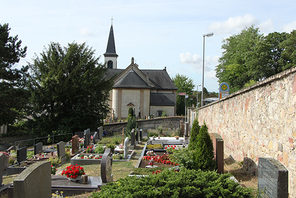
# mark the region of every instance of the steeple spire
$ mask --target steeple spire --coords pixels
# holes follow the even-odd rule
[[[111,19],[111,25],[109,35],[106,51],[104,54],[105,60],[105,64],[107,64],[107,67],[111,69],[116,69],[117,67],[117,59],[118,55],[116,53],[115,42],[113,28],[113,16]]]

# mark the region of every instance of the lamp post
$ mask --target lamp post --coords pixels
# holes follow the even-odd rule
[[[209,34],[204,34],[203,37],[203,60],[202,75],[202,87],[201,102],[201,106],[203,106],[203,101],[204,101],[203,97],[204,83],[204,73],[205,57],[205,37],[210,37],[214,35],[213,33],[207,33]]]
[[[198,94],[198,87],[202,85],[197,85],[197,99],[196,108],[198,108],[199,101]]]

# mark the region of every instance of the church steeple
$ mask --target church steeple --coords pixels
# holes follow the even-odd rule
[[[113,24],[111,24],[109,35],[106,51],[104,54],[105,60],[105,64],[107,64],[107,67],[111,69],[116,69],[117,67],[117,59],[118,55],[116,53],[115,43],[114,36],[113,28]]]

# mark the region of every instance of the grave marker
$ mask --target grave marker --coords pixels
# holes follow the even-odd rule
[[[275,198],[288,198],[288,170],[278,161],[272,158],[259,158],[258,173],[258,187],[259,193],[263,193],[262,197]]]
[[[79,145],[80,147],[79,142],[79,136],[78,135],[74,135],[72,138],[72,154],[76,154],[79,150]]]
[[[136,145],[135,138],[135,131],[136,130],[132,129],[131,134],[131,145],[134,149]]]
[[[19,163],[26,160],[27,158],[27,148],[26,147],[22,147],[24,148],[17,149],[17,162]]]
[[[38,143],[34,145],[34,155],[35,155],[39,154],[43,152],[43,143],[42,142],[38,142]]]
[[[112,156],[111,149],[109,148],[107,148],[104,153],[101,162],[101,178],[103,183],[113,182],[112,167]]]
[[[139,130],[140,136],[139,134],[140,140],[141,142],[143,138],[143,130],[141,129]]]
[[[42,162],[37,162],[33,164],[27,168],[21,173],[16,178],[13,183],[14,188],[13,191],[13,197],[16,198],[32,198],[51,197],[51,169],[50,162],[48,161],[40,161]]]
[[[219,134],[215,133],[210,133],[210,136],[213,144],[214,158],[216,162],[217,172],[220,173],[224,173],[224,142],[222,138]]]
[[[96,131],[93,136],[93,144],[96,144],[98,139],[98,133]]]
[[[61,161],[63,164],[66,160],[65,146],[65,142],[61,141],[62,142],[57,143],[57,150],[58,156],[61,160]]]
[[[88,145],[89,147],[91,135],[90,133],[90,129],[86,129],[84,132],[84,148],[87,148]]]
[[[103,126],[99,126],[101,127],[98,127],[98,137],[101,141],[103,134]]]
[[[124,141],[124,159],[127,159],[128,157],[128,152],[129,150],[128,145],[129,139],[127,136]]]
[[[136,128],[135,133],[135,140],[138,141],[140,140],[138,140],[139,136],[139,132],[138,128]]]
[[[0,188],[2,185],[2,178],[4,170],[8,167],[8,162],[9,156],[5,155],[7,154],[1,153],[0,154]]]

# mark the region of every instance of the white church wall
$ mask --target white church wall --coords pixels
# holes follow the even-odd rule
[[[105,57],[105,64],[107,64],[110,59],[113,63],[113,69],[117,69],[117,57],[111,57],[107,56],[109,57]]]
[[[174,116],[174,112],[175,112],[174,108],[176,107],[173,106],[150,106],[150,115],[154,115],[156,118],[158,115],[158,111],[160,111],[165,112],[167,116]]]
[[[112,96],[111,98],[112,102],[112,106],[111,113],[111,115],[113,110],[113,112],[115,117],[117,118],[118,116],[118,109],[119,111],[118,106],[118,89],[113,89],[112,92]]]
[[[122,96],[121,117],[124,118],[128,117],[128,111],[129,107],[127,106],[130,102],[131,103],[134,105],[135,115],[137,116],[139,112],[140,102],[140,90],[138,89],[122,89]]]
[[[146,90],[144,90],[144,98],[143,111],[145,111],[140,113],[143,115],[141,115],[143,119],[146,115],[147,117],[149,116],[150,100],[150,90],[148,89]]]

